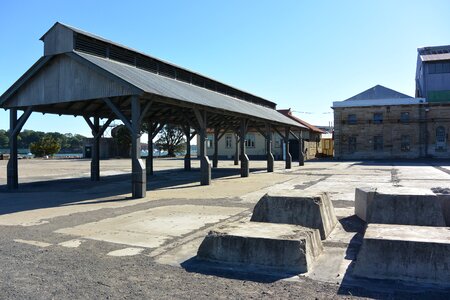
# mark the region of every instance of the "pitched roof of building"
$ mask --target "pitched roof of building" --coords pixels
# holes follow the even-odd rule
[[[345,100],[343,101],[362,100],[372,100],[383,99],[412,98],[412,97],[402,93],[396,91],[385,87],[381,85],[377,85],[360,93],[352,97]]]
[[[313,125],[312,125],[305,121],[293,115],[291,110],[290,108],[288,109],[282,109],[276,110],[280,113],[284,115],[297,122],[306,127],[310,130],[314,132],[321,133],[325,133],[324,131],[320,129]]]
[[[133,58],[140,61],[143,57],[159,63],[161,68],[167,68],[171,69],[170,72],[180,73],[180,78],[182,73],[191,78],[191,83],[195,85],[197,80],[201,83],[200,86],[210,90],[212,85],[214,86],[213,90],[220,93],[233,96],[240,99],[273,108],[276,108],[276,103],[267,99],[255,95],[242,89],[235,88],[235,87],[225,83],[217,81],[217,80],[167,61],[152,56],[148,54],[113,41],[77,28],[60,22],[57,22],[39,39],[44,41],[45,36],[58,27],[63,27],[68,29],[79,35],[87,37],[94,41],[96,47],[101,47],[96,49],[96,51],[103,47],[107,47],[101,50],[110,51],[105,49],[109,46],[114,46],[119,49],[126,50],[127,55],[136,56],[140,58]],[[80,50],[75,46],[75,50],[92,54],[94,54],[87,49]],[[164,72],[160,71],[158,74],[164,76]],[[95,41],[102,42],[99,44],[95,42]],[[107,57],[113,60],[111,57]]]
[[[426,62],[431,61],[435,61],[450,60],[450,45],[443,45],[445,46],[440,46],[426,47],[418,48],[418,53],[420,57],[421,60]]]

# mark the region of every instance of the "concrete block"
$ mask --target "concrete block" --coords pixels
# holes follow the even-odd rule
[[[414,226],[410,225],[375,224],[369,224],[366,230],[362,246],[358,254],[353,273],[354,276],[381,279],[401,280],[417,282],[424,282],[438,284],[450,284],[450,229],[445,227]]]
[[[427,189],[397,187],[376,188],[378,189],[362,188],[357,188],[355,192],[355,214],[363,220],[369,223],[388,224],[419,225],[424,226],[445,226],[445,224],[440,201],[434,193]]]
[[[370,206],[373,200],[375,192],[376,192],[376,188],[371,188],[365,187],[367,188],[356,188],[355,191],[355,213],[358,217],[367,222],[367,207]]]
[[[441,205],[443,215],[446,225],[446,226],[450,227],[450,195],[448,194],[437,194],[437,196]]]
[[[229,264],[245,265],[247,267],[260,267],[278,270],[279,271],[297,274],[307,272],[313,262],[323,250],[322,244],[318,230],[294,225],[253,222],[237,222],[228,224],[210,232],[205,238],[198,249],[197,258],[204,260]]]
[[[432,188],[432,190],[437,196],[441,205],[442,211],[446,225],[446,226],[450,226],[450,189],[448,188]]]
[[[296,190],[287,190],[283,191],[269,192],[259,200],[254,209],[251,221],[258,222],[280,223],[298,225],[311,228],[318,229],[322,240],[326,239],[337,223],[337,219],[335,215],[334,208],[329,198],[327,193],[314,193]]]

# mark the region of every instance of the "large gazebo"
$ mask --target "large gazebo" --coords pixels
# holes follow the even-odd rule
[[[249,163],[244,143],[246,132],[250,129],[257,130],[263,134],[267,143],[267,171],[273,171],[273,156],[271,152],[271,137],[274,130],[286,140],[286,168],[291,168],[291,157],[289,153],[289,136],[299,139],[292,130],[303,130],[302,125],[276,111],[276,104],[272,102],[188,70],[67,25],[57,23],[40,38],[44,43],[44,55],[0,97],[0,107],[10,110],[10,158],[7,168],[7,185],[10,190],[18,189],[17,137],[32,112],[38,112],[63,115],[82,116],[90,127],[94,137],[91,167],[91,179],[97,182],[100,178],[99,141],[105,130],[113,120],[118,119],[130,130],[132,138],[132,195],[136,198],[144,197],[146,193],[146,177],[153,172],[152,153],[151,148],[145,164],[140,158],[140,140],[142,123],[147,123],[150,147],[153,138],[164,124],[176,124],[183,128],[187,138],[188,152],[185,158],[185,169],[190,170],[189,142],[197,133],[200,137],[201,184],[208,185],[211,181],[211,165],[205,149],[206,133],[207,128],[213,128],[220,139],[222,132],[233,130],[239,135],[240,143],[241,177],[249,176]],[[18,119],[18,110],[24,112]],[[100,123],[101,118],[106,120],[101,127]],[[213,160],[217,160],[217,151]],[[300,155],[301,162],[304,156]]]

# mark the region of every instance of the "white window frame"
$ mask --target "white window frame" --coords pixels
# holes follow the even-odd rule
[[[231,149],[233,145],[232,136],[231,134],[227,134],[225,137],[225,148],[227,149]]]
[[[256,140],[255,134],[251,133],[247,133],[245,137],[245,147],[248,148],[255,148]]]

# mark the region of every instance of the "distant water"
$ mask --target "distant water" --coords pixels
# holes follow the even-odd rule
[[[83,154],[81,153],[59,153],[54,155],[55,158],[83,158]]]

